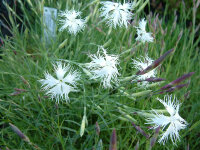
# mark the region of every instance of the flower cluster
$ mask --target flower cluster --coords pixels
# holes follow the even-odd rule
[[[124,2],[123,4],[114,2],[106,1],[105,2],[101,2],[102,6],[100,9],[101,14],[100,15],[100,16],[105,18],[106,21],[107,19],[107,24],[112,27],[116,28],[118,26],[120,27],[125,26],[127,29],[130,20],[132,19],[133,14],[131,11],[134,9],[135,3],[126,3]],[[80,11],[76,11],[73,9],[71,10],[66,10],[62,12],[59,13],[60,18],[61,18],[59,21],[62,26],[61,27],[59,30],[60,31],[64,31],[62,30],[68,29],[69,33],[76,35],[79,32],[85,28],[86,24],[86,20],[80,18],[81,14],[81,12]],[[146,23],[147,23],[144,18],[139,22],[139,27],[136,27],[138,36],[136,39],[136,41],[141,41],[142,43],[149,42],[153,42],[153,37],[150,35],[153,33],[146,32]]]
[[[71,68],[70,64],[66,65],[60,61],[54,64],[53,63],[55,75],[52,75],[47,72],[44,73],[45,78],[38,81],[42,84],[42,89],[45,90],[47,95],[54,99],[59,103],[60,100],[64,100],[69,101],[69,92],[78,92],[78,82],[81,78],[81,74],[73,69]],[[96,54],[89,54],[89,58],[91,59],[91,62],[82,64],[81,67],[86,72],[90,72],[89,76],[91,80],[99,81],[104,88],[111,88],[116,85],[120,84],[118,77],[120,74],[118,67],[120,64],[120,55],[109,54],[103,46],[99,46]],[[154,110],[153,111],[154,113],[147,120],[147,124],[151,124],[155,125],[152,128],[162,127],[162,130],[165,131],[161,136],[159,142],[163,144],[170,138],[174,144],[179,138],[179,131],[187,127],[187,123],[179,114],[179,109],[180,105],[176,98],[172,101],[172,96],[166,95],[164,100],[158,99],[160,103],[164,105],[169,115],[167,116]],[[102,5],[100,9],[100,17],[104,17],[108,25],[115,28],[118,26],[127,28],[131,19],[134,14],[132,12],[135,7],[136,3],[119,3],[107,1],[99,3]],[[155,78],[157,76],[157,72],[156,68],[163,58],[157,61],[155,61],[146,55],[147,56],[143,57],[134,59],[132,63],[136,69],[143,73],[135,75],[137,81],[142,81],[142,86],[146,86],[148,83],[147,79],[151,78]],[[86,19],[81,19],[81,12],[73,10],[66,10],[58,15],[63,19],[58,20],[62,26],[61,25],[60,31],[67,29],[69,33],[76,35],[79,32],[85,28],[86,24]],[[149,42],[153,42],[154,38],[152,37],[152,33],[146,31],[146,26],[147,22],[144,18],[139,21],[139,27],[135,27],[136,28],[137,36],[136,41],[141,41],[142,43]],[[83,123],[84,121],[87,119],[83,119]]]

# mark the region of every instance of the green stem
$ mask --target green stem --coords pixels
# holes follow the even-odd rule
[[[118,112],[122,114],[125,118],[132,122],[135,122],[136,124],[137,121],[129,115],[123,111],[122,110],[120,107],[117,107]]]
[[[96,0],[90,3],[81,10],[83,11],[88,8],[88,7],[100,2],[100,0]]]
[[[86,65],[82,63],[78,63],[70,60],[64,59],[59,59],[57,60],[63,61],[77,65],[81,67],[85,66]]]
[[[130,53],[133,49],[134,48],[131,48],[121,53],[120,56],[121,56],[125,54]],[[137,46],[136,44],[137,43],[133,44],[133,46],[131,46],[135,48],[141,45],[143,44],[141,43],[140,42]]]
[[[146,0],[142,5],[136,12],[136,14],[140,12],[147,4],[149,1],[150,0]]]

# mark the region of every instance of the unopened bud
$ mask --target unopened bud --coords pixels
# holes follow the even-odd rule
[[[145,91],[140,92],[132,94],[131,93],[131,97],[137,97],[144,96],[150,94],[152,90],[147,90]]]
[[[96,133],[99,137],[100,133],[100,127],[97,121],[96,123],[96,127],[95,125]]]
[[[29,138],[25,135],[14,125],[10,123],[9,124],[10,126],[15,133],[22,139],[27,142],[30,142]]]
[[[149,135],[144,132],[140,127],[136,125],[132,122],[133,127],[134,126],[136,130],[148,139],[149,137]]]
[[[69,39],[65,39],[59,46],[58,49],[61,49],[67,44],[68,40]]]
[[[167,92],[172,92],[176,90],[178,90],[184,87],[189,85],[189,83],[187,83],[185,84],[177,85],[177,86],[169,88],[169,89],[165,91]]]
[[[23,76],[20,76],[22,81],[24,82],[24,84],[28,85],[29,88],[31,88],[29,82],[26,80],[25,79]]]
[[[80,131],[80,136],[82,137],[84,133],[85,129],[86,120],[86,116],[84,114],[82,121]]]
[[[139,141],[138,141],[135,147],[135,150],[138,150],[139,148]]]
[[[148,78],[143,81],[154,82],[158,82],[166,80],[162,78],[160,78],[150,77],[152,78]]]
[[[150,142],[150,144],[151,150],[155,144],[160,130],[160,126],[155,129],[155,133],[151,139]]]
[[[160,57],[156,60],[150,65],[145,69],[136,73],[136,75],[142,75],[147,73],[155,68],[162,63],[167,56],[172,52],[175,50],[173,49],[170,50],[165,53]]]
[[[188,91],[185,95],[184,93],[184,98],[187,99],[189,98],[191,91]]]
[[[109,150],[117,150],[117,140],[116,131],[114,128],[110,139],[110,145]]]
[[[16,96],[22,93],[20,91],[16,91],[12,93],[11,92],[10,96]]]
[[[174,85],[178,84],[183,81],[190,77],[195,73],[193,72],[189,72],[191,73],[185,74],[177,79],[171,82],[160,89],[161,90],[169,89],[170,88]]]

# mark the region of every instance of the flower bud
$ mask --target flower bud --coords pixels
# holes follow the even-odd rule
[[[193,72],[189,72],[191,73],[185,74],[177,79],[171,82],[160,89],[161,90],[169,89],[170,88],[174,85],[178,84],[183,81],[190,77],[195,73]]]
[[[114,128],[110,139],[110,145],[109,150],[117,150],[117,140],[116,131]]]
[[[95,125],[96,133],[99,137],[100,133],[100,127],[97,121],[96,123],[96,127]]]
[[[30,142],[29,138],[25,135],[14,125],[10,123],[9,124],[10,126],[15,133],[22,139],[27,142]]]
[[[139,133],[140,133],[148,139],[149,137],[149,135],[143,131],[140,127],[136,125],[132,122],[132,124]]]
[[[141,75],[145,74],[150,71],[152,70],[162,63],[167,56],[172,52],[174,51],[174,48],[170,50],[165,53],[160,57],[156,60],[150,65],[145,69],[136,73],[136,75]]]

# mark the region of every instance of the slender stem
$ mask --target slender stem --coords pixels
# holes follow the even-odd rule
[[[140,12],[147,4],[149,1],[150,0],[146,0],[142,5],[136,12],[136,14]]]
[[[90,3],[81,10],[83,11],[88,8],[88,7],[100,2],[100,0],[96,0]]]
[[[82,67],[87,65],[84,63],[85,64],[81,63],[78,63],[70,60],[64,59],[57,59],[63,61],[77,65],[81,67],[82,69]]]
[[[134,49],[133,48],[131,48],[121,53],[120,56],[121,56],[130,52]],[[141,45],[143,44],[141,43],[140,42],[137,46],[136,44],[137,43],[133,44],[133,46],[131,46],[135,48]]]

